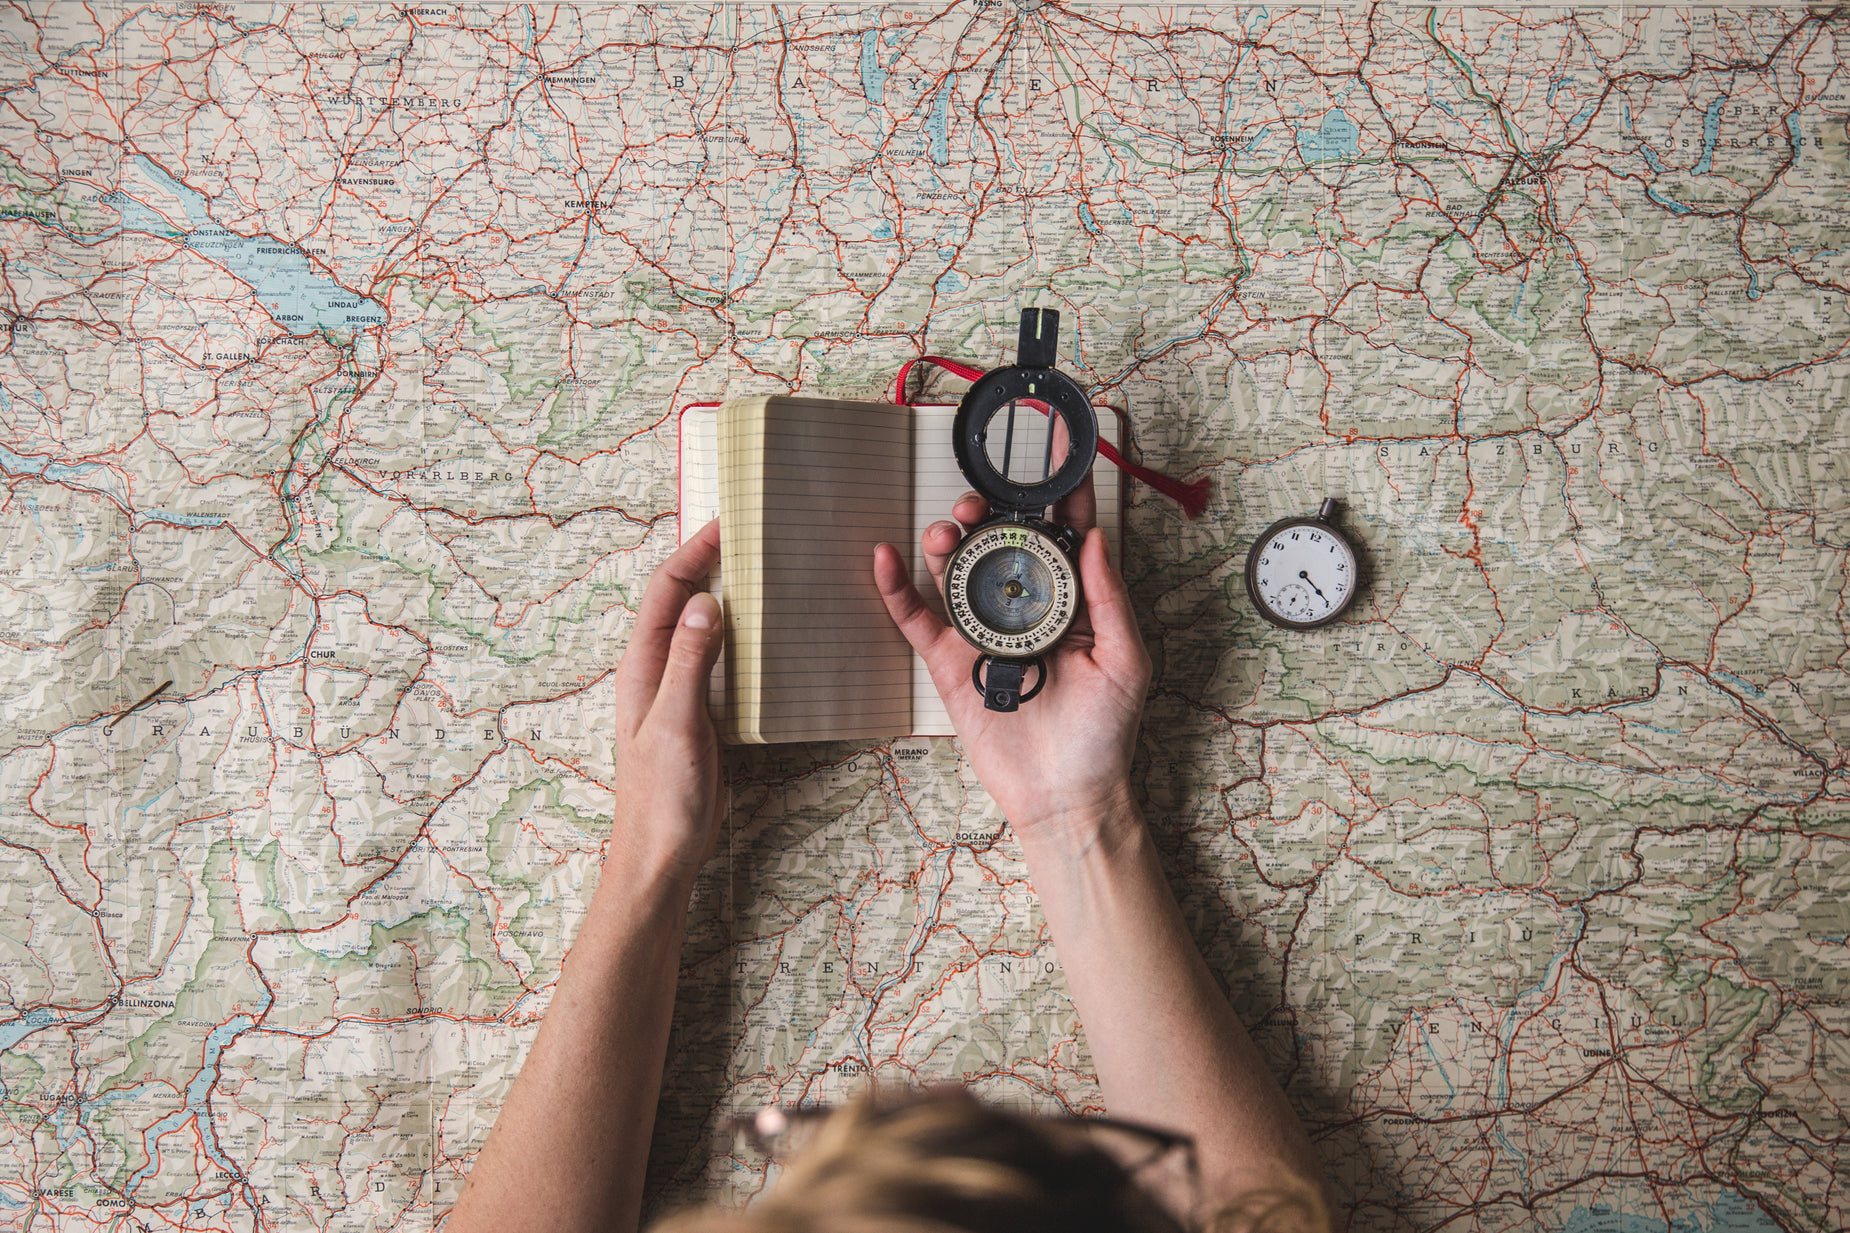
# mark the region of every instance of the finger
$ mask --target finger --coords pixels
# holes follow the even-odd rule
[[[1053,520],[1073,527],[1083,535],[1096,525],[1097,499],[1092,472],[1087,472],[1076,489],[1053,506]]]
[[[934,584],[942,594],[944,570],[949,557],[961,540],[962,530],[956,523],[941,521],[932,524],[921,537],[921,545],[926,566]]]
[[[968,686],[977,650],[927,607],[909,578],[903,560],[891,545],[880,545],[876,553],[876,581],[895,623],[924,662],[934,686],[961,731],[968,732],[970,693]]]
[[[966,492],[955,501],[952,510],[952,516],[966,528],[987,519],[989,515],[989,505],[986,499],[973,492]]]
[[[707,709],[708,684],[724,639],[719,604],[709,592],[697,591],[685,602],[672,633],[659,688],[649,711],[649,721],[694,735],[711,722]]]
[[[649,711],[659,684],[678,617],[695,591],[705,591],[707,578],[720,556],[719,523],[717,517],[681,546],[653,575],[642,601],[617,676],[617,714],[638,720]]]
[[[892,620],[913,647],[930,665],[933,655],[940,654],[947,638],[958,643],[962,642],[929,608],[911,580],[904,560],[893,546],[881,543],[876,549],[874,564],[875,581]]]
[[[1081,546],[1079,565],[1086,606],[1094,637],[1093,658],[1115,675],[1141,673],[1147,675],[1149,662],[1123,577],[1110,563],[1106,539],[1102,530],[1094,528]]]
[[[1089,468],[1074,491],[1055,503],[1051,516],[1054,521],[1075,527],[1082,536],[1095,524],[1096,504]],[[1070,438],[1068,424],[1064,416],[1054,416],[1051,428],[1053,443],[1053,455],[1055,469],[1065,464]]]
[[[954,716],[960,712],[960,690],[969,678],[976,651],[928,608],[910,580],[904,561],[891,545],[882,544],[876,548],[875,579],[892,619],[924,662],[939,694]]]
[[[1050,407],[1048,415],[1050,421],[1049,430],[1052,440],[1049,452],[1050,472],[1059,470],[1065,463],[1070,442],[1070,435],[1064,415],[1054,414]]]

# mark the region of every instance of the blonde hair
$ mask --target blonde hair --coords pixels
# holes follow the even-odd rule
[[[732,1211],[709,1206],[679,1212],[654,1225],[650,1233],[1181,1233],[1181,1226],[1111,1157],[1074,1125],[1055,1119],[1025,1117],[984,1103],[958,1088],[923,1093],[860,1098],[827,1119],[812,1142],[791,1161],[775,1190],[746,1210]],[[1243,1195],[1201,1225],[1205,1233],[1320,1233],[1330,1225],[1315,1189],[1291,1179],[1278,1187]]]

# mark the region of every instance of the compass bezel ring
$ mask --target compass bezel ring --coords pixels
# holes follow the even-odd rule
[[[972,487],[990,502],[992,515],[1040,512],[1078,488],[1091,469],[1098,450],[1099,431],[1095,410],[1079,385],[1057,369],[1008,367],[986,373],[964,394],[952,423],[953,449],[959,468]],[[1011,401],[1039,401],[1066,425],[1068,444],[1059,468],[1037,483],[1015,483],[993,465],[986,450],[987,430],[994,415]]]

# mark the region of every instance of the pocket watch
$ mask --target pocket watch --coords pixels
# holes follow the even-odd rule
[[[1277,627],[1294,630],[1312,630],[1336,621],[1356,597],[1359,590],[1359,562],[1353,544],[1332,522],[1337,503],[1334,498],[1325,499],[1316,515],[1287,518],[1271,525],[1258,537],[1248,554],[1244,584],[1258,614]]]

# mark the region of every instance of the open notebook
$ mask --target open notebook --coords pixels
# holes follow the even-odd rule
[[[887,541],[909,555],[914,580],[927,602],[942,614],[941,601],[925,570],[919,537],[969,488],[952,455],[953,405],[905,406],[800,397],[759,397],[685,410],[680,417],[681,537],[691,536],[717,514],[721,519],[722,563],[712,585],[726,612],[727,646],[713,679],[711,704],[722,739],[735,744],[953,734],[952,725],[925,667],[891,623],[871,576],[874,546]],[[1109,466],[1096,474],[1099,520],[1117,560],[1121,534],[1122,491],[1119,474]],[[1101,438],[1121,445],[1122,431],[1113,410],[1099,410]]]

